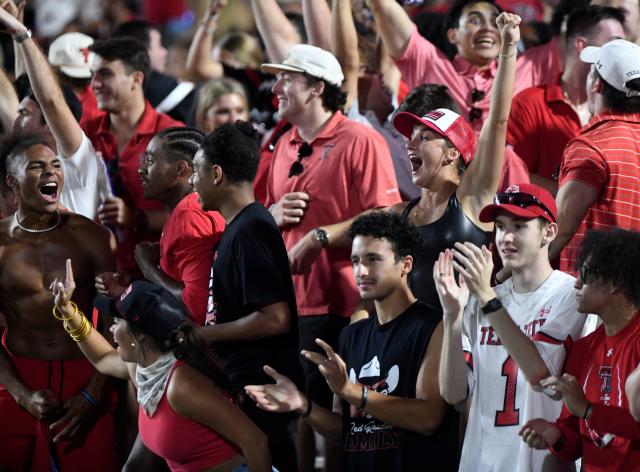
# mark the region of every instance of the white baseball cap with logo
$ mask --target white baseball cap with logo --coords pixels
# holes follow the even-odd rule
[[[640,96],[640,91],[632,90],[626,87],[626,83],[634,79],[640,78],[640,46],[622,39],[616,39],[605,44],[601,47],[589,46],[584,49],[580,54],[580,58],[583,62],[593,64],[600,75],[607,83],[628,96]]]
[[[274,74],[278,72],[285,71],[304,73],[317,78],[324,80],[333,85],[340,86],[344,80],[344,76],[339,62],[333,54],[323,49],[313,46],[305,44],[299,44],[291,47],[285,59],[281,64],[268,63],[260,65],[263,72]]]
[[[51,65],[57,67],[66,75],[73,78],[91,78],[91,73],[90,67],[95,55],[87,49],[94,41],[92,37],[81,33],[72,32],[61,35],[51,43],[48,54],[48,60]]]

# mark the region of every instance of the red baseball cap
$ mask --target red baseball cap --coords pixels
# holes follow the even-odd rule
[[[505,211],[515,216],[530,219],[541,217],[553,224],[557,221],[557,207],[554,197],[545,189],[536,185],[527,183],[509,186],[504,193],[497,194],[494,199],[494,203],[486,206],[480,211],[479,218],[481,222],[493,222],[496,216],[499,211]]]
[[[469,164],[474,158],[477,143],[475,133],[466,121],[462,116],[448,109],[440,108],[428,113],[421,118],[413,114],[406,112],[401,112],[396,115],[393,120],[393,124],[397,131],[404,135],[407,139],[411,139],[413,128],[416,124],[421,124],[438,134],[447,138],[460,153],[465,163]]]

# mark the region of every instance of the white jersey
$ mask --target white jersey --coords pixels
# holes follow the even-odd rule
[[[574,465],[559,460],[548,451],[537,451],[530,448],[524,443],[518,433],[522,425],[531,418],[543,418],[554,422],[560,414],[562,404],[561,399],[555,400],[544,393],[534,391],[493,330],[487,318],[481,311],[476,299],[472,297],[464,311],[462,341],[468,365],[468,378],[469,390],[472,400],[460,465],[460,471],[504,472],[525,471],[538,472],[574,470]],[[512,319],[535,344],[552,376],[562,373],[566,356],[564,340],[569,336],[573,339],[579,337],[587,317],[577,311],[573,276],[555,270],[537,290],[527,293],[515,293],[511,279],[494,289]]]
[[[83,132],[82,142],[75,153],[68,157],[60,156],[64,175],[64,183],[60,197],[60,205],[74,213],[80,214],[92,220],[96,220],[97,209],[110,194],[110,186],[105,165],[101,158],[96,152],[92,144]]]

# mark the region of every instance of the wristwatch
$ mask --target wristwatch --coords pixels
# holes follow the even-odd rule
[[[316,228],[315,230],[314,228],[314,237],[316,241],[318,241],[323,248],[327,247],[329,243],[329,239],[328,234],[324,229],[320,228]]]
[[[503,307],[503,305],[499,298],[495,297],[483,306],[481,308],[482,313],[486,315],[497,311],[501,308]]]

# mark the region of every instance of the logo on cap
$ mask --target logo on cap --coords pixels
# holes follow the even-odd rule
[[[425,118],[435,121],[444,116],[445,116],[445,113],[442,112],[437,110],[433,110],[425,115]]]
[[[520,189],[519,185],[511,185],[513,186],[509,186],[505,191],[505,193],[520,193]]]

